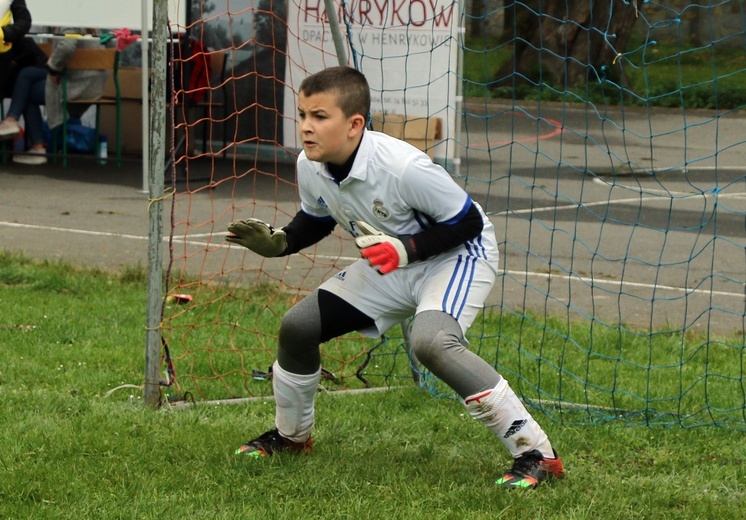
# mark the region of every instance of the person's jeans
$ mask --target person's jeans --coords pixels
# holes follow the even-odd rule
[[[26,141],[32,146],[44,143],[44,129],[40,106],[45,104],[45,93],[47,73],[47,69],[42,67],[25,67],[18,74],[13,90],[10,106],[7,115],[19,120],[22,114],[25,122]]]

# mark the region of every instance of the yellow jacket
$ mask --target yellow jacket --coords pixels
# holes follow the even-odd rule
[[[12,22],[12,15],[10,10],[8,9],[5,13],[0,20],[0,53],[7,52],[12,47],[12,43],[4,41],[4,36],[2,28],[8,25]]]

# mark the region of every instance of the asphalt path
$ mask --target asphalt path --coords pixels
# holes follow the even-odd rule
[[[501,274],[488,304],[499,304],[517,312],[530,310],[643,328],[695,329],[727,334],[744,329],[746,302],[746,147],[744,135],[745,114],[631,109],[617,115],[553,104],[521,106],[468,104],[456,145],[462,160],[456,178],[489,213],[501,246]],[[176,179],[176,193],[167,192],[164,205],[164,267],[171,270],[173,281],[195,276],[208,281],[247,284],[259,279],[282,280],[301,292],[310,290],[359,256],[351,239],[336,234],[302,254],[280,259],[261,259],[243,249],[224,245],[225,228],[232,220],[253,216],[283,226],[298,209],[292,164],[257,161],[248,157],[190,162],[188,174],[181,165],[165,174]],[[55,259],[105,269],[148,264],[148,194],[143,191],[140,161],[128,160],[118,169],[111,161],[104,167],[86,159],[74,159],[67,168],[52,164],[35,168],[0,162],[0,241],[2,248],[40,259]]]

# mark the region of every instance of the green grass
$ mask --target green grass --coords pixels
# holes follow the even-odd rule
[[[163,519],[177,518],[262,519],[365,519],[610,518],[740,518],[746,497],[746,450],[742,431],[708,427],[690,429],[626,427],[621,422],[589,427],[560,423],[537,411],[536,416],[563,457],[569,477],[531,492],[505,492],[492,486],[495,478],[510,464],[507,452],[482,426],[469,418],[457,400],[435,398],[410,383],[394,390],[360,395],[318,394],[314,453],[307,457],[279,457],[255,462],[233,457],[233,448],[272,424],[273,403],[263,400],[231,406],[198,405],[192,408],[151,410],[143,406],[138,389],[122,388],[105,397],[109,391],[124,384],[141,384],[144,363],[145,279],[140,268],[117,273],[84,270],[58,263],[39,263],[0,253],[0,401],[3,413],[0,417],[0,518]]]
[[[731,337],[717,339],[676,330],[650,333],[589,320],[571,322],[550,316],[511,314],[508,308],[496,306],[483,313],[468,332],[471,348],[507,376],[524,397],[562,423],[584,425],[612,421],[693,427],[714,424],[745,430],[743,337],[736,329]],[[172,400],[194,395],[202,399],[227,399],[237,397],[268,395],[272,390],[267,380],[252,378],[252,371],[266,371],[272,362],[281,317],[296,299],[274,286],[235,287],[189,283],[173,291],[193,293],[194,299],[190,305],[168,307],[163,324],[179,382],[168,391]],[[354,334],[322,345],[323,366],[337,377],[335,381],[325,380],[325,386],[331,390],[364,388],[364,380],[375,387],[411,384],[409,364],[398,327],[391,330],[383,344]],[[432,393],[454,396],[450,390],[432,377],[425,382]],[[365,353],[373,349],[367,365]]]

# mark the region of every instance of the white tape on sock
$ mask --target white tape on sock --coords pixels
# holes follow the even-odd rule
[[[276,361],[273,366],[273,385],[276,408],[275,424],[281,435],[295,442],[305,442],[309,437],[314,424],[314,402],[321,374],[321,368],[315,374],[305,375],[295,374],[285,371]]]
[[[546,457],[550,458],[554,457],[552,448],[545,433],[510,387],[506,379],[502,378],[494,389],[470,396],[463,401],[472,417],[479,420],[493,432],[508,449],[515,458],[526,452],[537,449]]]

